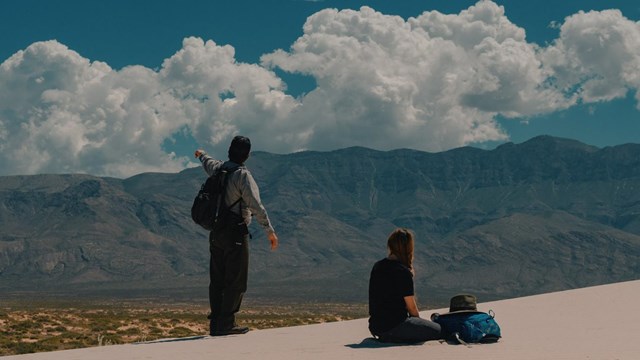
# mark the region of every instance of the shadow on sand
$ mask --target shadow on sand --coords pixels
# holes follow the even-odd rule
[[[412,346],[423,345],[425,342],[411,343],[410,344],[404,343],[394,343],[382,342],[372,337],[363,339],[360,343],[352,344],[348,344],[344,346],[355,349],[372,348],[384,348],[391,347],[408,346]]]
[[[202,336],[196,336],[177,338],[160,339],[156,340],[147,341],[134,343],[136,345],[148,344],[161,343],[174,342],[187,341],[203,339],[210,337],[211,336],[204,335],[200,335]]]

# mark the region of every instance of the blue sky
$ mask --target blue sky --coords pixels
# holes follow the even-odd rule
[[[176,171],[187,166],[193,147],[198,146],[223,155],[232,134],[241,133],[251,136],[255,149],[283,153],[302,150],[328,150],[355,145],[384,150],[407,147],[434,152],[467,145],[489,148],[506,141],[521,142],[541,133],[572,138],[600,147],[640,141],[640,120],[636,96],[640,80],[632,71],[640,69],[640,4],[633,1],[494,1],[306,1],[298,0],[228,1],[21,1],[4,1],[0,19],[0,157],[1,175],[53,172],[84,172],[99,175],[127,176],[144,171]],[[28,150],[43,154],[41,161],[26,163],[18,156]]]

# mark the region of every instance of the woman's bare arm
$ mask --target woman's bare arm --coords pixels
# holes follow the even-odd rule
[[[416,301],[415,296],[411,295],[413,296],[405,296],[404,298],[406,306],[408,312],[411,317],[420,317]]]

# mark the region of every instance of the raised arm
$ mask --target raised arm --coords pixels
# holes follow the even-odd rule
[[[194,152],[195,157],[200,160],[206,173],[210,176],[213,174],[215,169],[218,168],[222,161],[214,159],[208,155],[204,150],[199,149]]]

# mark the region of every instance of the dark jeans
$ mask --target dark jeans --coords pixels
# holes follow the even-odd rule
[[[222,230],[210,233],[210,274],[209,297],[211,311],[210,318],[210,331],[227,330],[235,325],[235,314],[239,311],[244,294],[247,288],[249,254],[248,243],[248,235],[243,235],[236,226],[229,226]]]
[[[440,325],[429,320],[415,317],[408,317],[406,320],[392,329],[384,333],[378,335],[379,340],[384,342],[403,343],[417,343],[432,340],[437,340],[442,338]]]

